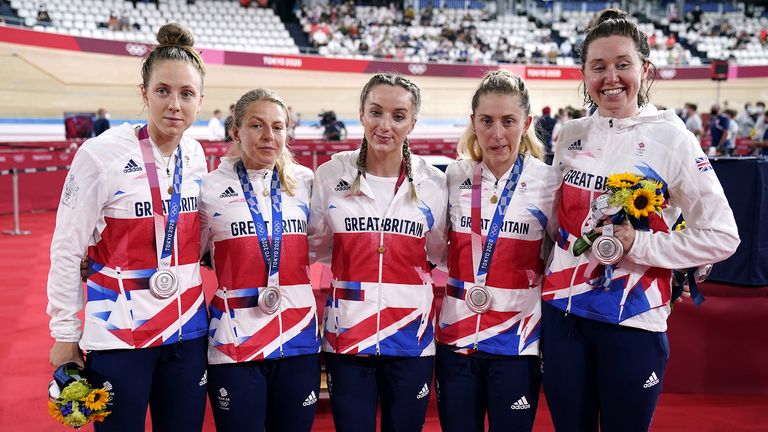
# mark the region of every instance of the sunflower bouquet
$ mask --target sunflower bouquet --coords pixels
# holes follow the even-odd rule
[[[62,424],[75,428],[79,428],[93,422],[103,421],[111,412],[106,409],[110,399],[110,394],[106,388],[93,388],[86,379],[79,377],[77,367],[71,363],[58,368],[54,374],[54,380],[49,387],[48,411],[51,416]]]
[[[629,173],[622,173],[608,176],[606,184],[607,192],[595,201],[601,201],[601,206],[592,205],[592,229],[601,220],[610,217],[612,223],[617,224],[622,223],[627,216],[631,222],[644,220],[653,213],[659,213],[663,207],[664,202],[663,185],[660,181],[646,177],[642,177]],[[592,230],[585,234],[574,243],[573,252],[576,257],[583,254],[601,234]]]

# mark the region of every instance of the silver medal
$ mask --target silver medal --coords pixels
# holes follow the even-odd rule
[[[623,246],[619,240],[616,237],[603,235],[599,237],[593,242],[592,251],[598,262],[604,265],[612,265],[617,263],[623,256]]]
[[[475,285],[466,292],[465,302],[470,310],[476,313],[481,314],[487,312],[490,308],[493,300],[491,291],[487,287],[479,285]]]
[[[279,288],[275,286],[269,286],[263,291],[259,293],[258,305],[262,312],[266,314],[274,314],[279,308],[281,300],[281,294]]]
[[[154,273],[149,280],[149,287],[151,294],[160,299],[165,299],[169,298],[175,294],[178,288],[178,278],[169,270],[162,269]]]

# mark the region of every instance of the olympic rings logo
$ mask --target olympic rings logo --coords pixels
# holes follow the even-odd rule
[[[130,55],[134,56],[138,56],[140,57],[145,55],[149,50],[147,46],[143,44],[130,43],[126,43],[125,49]]]

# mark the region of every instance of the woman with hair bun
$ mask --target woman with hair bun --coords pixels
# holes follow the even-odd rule
[[[484,431],[486,414],[490,430],[532,431],[541,385],[539,350],[541,309],[540,290],[544,266],[546,230],[555,205],[554,193],[559,185],[554,170],[543,162],[544,146],[536,136],[532,123],[529,92],[521,78],[503,70],[486,73],[472,99],[470,122],[457,147],[459,159],[447,168],[449,199],[450,242],[448,256],[448,279],[437,331],[436,381],[439,417],[443,431]]]
[[[287,106],[275,92],[267,89],[255,89],[244,94],[234,106],[232,134],[236,156],[223,158],[218,168],[203,178],[200,208],[203,250],[210,249],[219,286],[211,301],[208,358],[209,395],[218,432],[256,430],[307,432],[311,430],[319,397],[320,371],[319,351],[320,343],[315,300],[309,278],[307,227],[313,175],[310,169],[296,164],[287,146],[291,124]]]
[[[197,208],[201,178],[207,169],[201,144],[182,135],[194,122],[203,100],[205,65],[193,46],[194,38],[186,28],[174,23],[162,26],[157,34],[158,45],[143,60],[140,93],[149,115],[145,126],[121,125],[85,142],[76,155],[64,185],[51,247],[51,266],[47,286],[51,334],[55,341],[49,356],[53,367],[75,362],[93,386],[103,386],[110,392],[109,417],[95,425],[95,431],[144,431],[147,407],[150,406],[153,431],[201,431],[205,411],[207,315],[200,271],[200,226]],[[85,299],[80,280],[80,261],[86,253],[89,266]],[[77,313],[84,307],[84,329]]]
[[[672,110],[659,110],[648,102],[653,73],[647,36],[623,10],[607,9],[598,13],[590,24],[581,49],[582,87],[586,104],[596,108],[592,116],[567,122],[560,131],[553,165],[562,179],[558,218],[558,239],[552,252],[543,286],[542,329],[543,382],[547,402],[557,431],[648,431],[663,384],[669,349],[666,332],[671,300],[672,269],[692,269],[730,257],[739,243],[737,227],[722,188],[696,137],[690,133]],[[609,216],[620,210],[604,202],[609,185],[643,185],[647,186],[635,191],[629,208],[636,210],[622,222]],[[685,230],[671,229],[682,213],[685,219]],[[583,254],[574,246],[593,245]],[[641,207],[648,216],[636,217]]]
[[[381,431],[421,431],[431,391],[434,352],[434,325],[433,288],[430,263],[443,264],[446,247],[445,225],[447,202],[444,173],[410,152],[407,136],[415,126],[421,102],[421,92],[414,83],[396,74],[377,74],[370,79],[361,92],[359,112],[365,135],[359,150],[339,153],[317,169],[312,196],[310,227],[310,246],[312,254],[322,261],[330,263],[334,279],[325,309],[323,348],[334,423],[338,431],[375,431],[377,406],[381,399]]]

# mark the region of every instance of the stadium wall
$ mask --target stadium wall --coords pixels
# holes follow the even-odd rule
[[[318,113],[332,109],[343,119],[356,119],[360,89],[371,73],[378,71],[397,71],[411,76],[422,88],[424,98],[421,119],[465,123],[470,98],[481,74],[496,66],[430,64],[325,58],[314,56],[289,56],[202,50],[209,67],[206,79],[205,100],[199,118],[207,119],[215,108],[225,110],[246,90],[257,87],[269,87],[277,90],[296,111],[302,113],[304,121],[315,122]],[[142,119],[145,115],[138,93],[140,60],[151,46],[138,43],[92,39],[0,26],[0,118],[61,118],[64,111],[93,111],[104,106],[115,118]],[[651,98],[655,104],[679,109],[686,102],[694,102],[705,112],[717,99],[739,109],[747,102],[768,100],[768,66],[731,66],[728,80],[719,85],[709,79],[709,68],[663,68],[659,72]],[[543,106],[560,107],[582,105],[578,89],[579,68],[510,65],[503,66],[525,77],[531,91],[534,113],[538,114]]]

